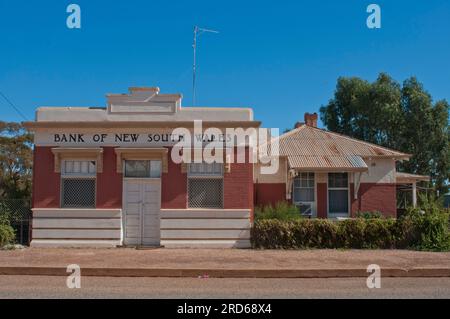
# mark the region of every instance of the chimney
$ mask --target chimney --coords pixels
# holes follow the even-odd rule
[[[294,126],[295,130],[296,129],[302,126],[304,123],[300,122],[296,122]]]
[[[312,113],[314,114],[309,113],[305,113],[304,118],[305,123],[307,126],[316,127],[317,127],[317,123],[318,117],[317,113]]]

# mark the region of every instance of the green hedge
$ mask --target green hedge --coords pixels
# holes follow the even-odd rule
[[[384,218],[359,218],[336,221],[324,219],[304,219],[284,220],[263,218],[255,220],[251,235],[252,245],[255,248],[277,249],[334,248],[377,249],[381,248],[385,249],[396,248],[401,249],[408,248],[412,249],[442,251],[450,249],[450,237],[448,225],[448,215],[441,213],[421,213],[414,211],[400,219]]]

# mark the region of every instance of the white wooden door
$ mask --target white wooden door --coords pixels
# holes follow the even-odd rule
[[[160,178],[150,179],[135,178],[137,179],[124,179],[124,197],[123,201],[124,211],[124,245],[131,245],[158,246],[160,242]]]

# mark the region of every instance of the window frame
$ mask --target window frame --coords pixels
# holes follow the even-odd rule
[[[97,194],[97,173],[98,163],[97,159],[89,158],[66,158],[61,160],[60,185],[60,208],[73,209],[89,209],[96,208]],[[92,206],[71,206],[65,205],[64,200],[64,180],[70,180],[94,180],[94,202]],[[84,173],[70,173],[66,172],[66,162],[95,162],[95,172],[91,173],[92,172]],[[89,169],[89,163],[88,165],[88,171]]]
[[[303,214],[301,215],[308,216],[314,216],[316,212],[316,201],[317,197],[316,192],[316,176],[315,172],[299,172],[299,174],[298,175],[294,177],[294,179],[292,183],[292,201],[294,205],[299,206],[302,204],[309,204],[310,206],[310,213],[308,214]],[[296,200],[296,189],[312,189],[313,193],[313,200],[311,201],[306,201]],[[302,186],[302,180],[306,180],[308,185],[308,186],[306,187]],[[302,179],[302,174],[307,174],[306,179]],[[300,185],[296,187],[296,180],[299,180]],[[312,179],[312,188],[309,184],[309,183]]]
[[[159,179],[162,177],[163,169],[163,165],[162,160],[158,159],[135,159],[129,158],[131,159],[124,159],[122,164],[123,170],[123,178],[126,179]],[[128,161],[143,161],[148,162],[149,168],[149,176],[139,176],[135,177],[131,176],[126,176],[126,162]],[[155,162],[156,161],[160,162],[160,166],[159,175],[158,177],[152,177],[151,174],[151,162]]]
[[[188,163],[187,166],[187,177],[190,178],[223,178],[224,174],[224,167],[223,163],[219,163],[213,162],[215,163],[209,163],[203,162],[201,163]],[[220,172],[193,172],[191,171],[192,165],[217,165],[217,167],[220,167]]]
[[[328,217],[346,217],[350,216],[351,205],[350,200],[350,173],[348,172],[329,172],[327,175],[327,211]],[[330,191],[341,191],[343,190],[347,191],[347,212],[330,212]],[[346,187],[330,187],[330,174],[346,174],[347,176],[347,180]]]

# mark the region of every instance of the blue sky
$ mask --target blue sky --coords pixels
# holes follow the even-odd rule
[[[146,0],[110,1],[90,0],[54,1],[36,0],[26,1],[0,0],[0,90],[31,120],[34,116],[34,109],[39,106],[105,106],[105,93],[126,93],[129,86],[159,86],[164,93],[183,93],[183,106],[192,105],[192,31],[194,25],[220,30],[219,35],[203,34],[198,41],[198,59],[197,106],[249,106],[254,109],[255,119],[263,121],[264,126],[286,128],[303,119],[304,111],[315,112],[332,97],[338,76],[358,76],[373,81],[380,71],[387,72],[400,81],[415,74],[436,99],[450,99],[450,1],[442,0],[416,1],[397,0],[393,1],[330,0],[314,1],[152,1]],[[382,12],[382,28],[375,30],[366,28],[366,6],[371,3],[380,4]],[[81,10],[82,28],[78,30],[66,28],[66,6],[71,3],[80,4]],[[4,100],[0,98],[0,120],[17,121],[23,120]]]

